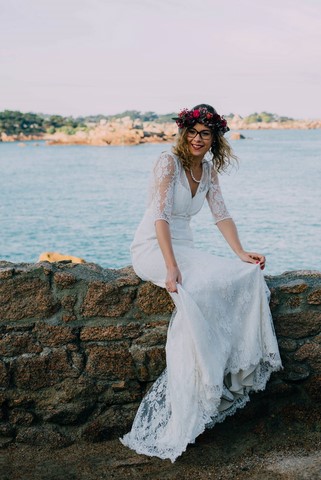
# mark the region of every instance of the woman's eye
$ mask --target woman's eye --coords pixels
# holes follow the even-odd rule
[[[207,131],[202,131],[200,134],[202,138],[206,140],[210,138],[211,134],[211,132]]]

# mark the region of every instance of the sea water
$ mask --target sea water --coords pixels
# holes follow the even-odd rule
[[[170,149],[170,144],[152,144],[118,147],[64,146],[48,146],[43,142],[29,142],[24,145],[16,143],[0,143],[0,259],[15,262],[35,262],[43,251],[54,251],[77,256],[110,268],[120,268],[130,264],[129,248],[133,235],[146,207],[149,176],[154,162],[162,151]],[[242,132],[246,139],[230,142],[239,160],[239,166],[227,175],[221,175],[220,180],[226,204],[237,225],[242,243],[246,250],[264,253],[267,258],[266,274],[278,274],[288,270],[308,269],[321,270],[321,130],[260,130]],[[212,220],[207,204],[192,221],[196,247],[221,256],[234,256]]]

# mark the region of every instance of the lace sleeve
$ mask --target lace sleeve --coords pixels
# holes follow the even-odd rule
[[[221,190],[219,183],[218,175],[213,166],[211,166],[210,180],[210,184],[209,189],[206,196],[208,203],[214,219],[215,223],[217,223],[220,221],[231,217],[225,205]]]
[[[174,157],[168,153],[164,152],[161,155],[154,166],[152,184],[150,195],[150,203],[152,207],[154,221],[161,219],[169,223],[170,223],[172,210],[174,191],[175,180],[177,175],[177,166]]]

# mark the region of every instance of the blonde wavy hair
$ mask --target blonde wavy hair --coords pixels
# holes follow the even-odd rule
[[[212,129],[212,144],[210,150],[213,155],[212,159],[214,167],[217,172],[226,172],[231,165],[237,164],[238,160],[229,143],[222,134]],[[188,128],[187,127],[179,129],[179,130],[175,144],[172,151],[179,157],[184,169],[188,170],[193,166],[194,160],[192,155],[190,152],[187,137]],[[202,104],[194,107],[193,110],[205,106],[210,111],[216,112],[214,108],[206,104]]]

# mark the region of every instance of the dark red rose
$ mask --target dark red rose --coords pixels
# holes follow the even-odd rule
[[[194,118],[199,118],[200,114],[200,112],[197,108],[196,110],[194,110],[192,115],[193,115]]]

